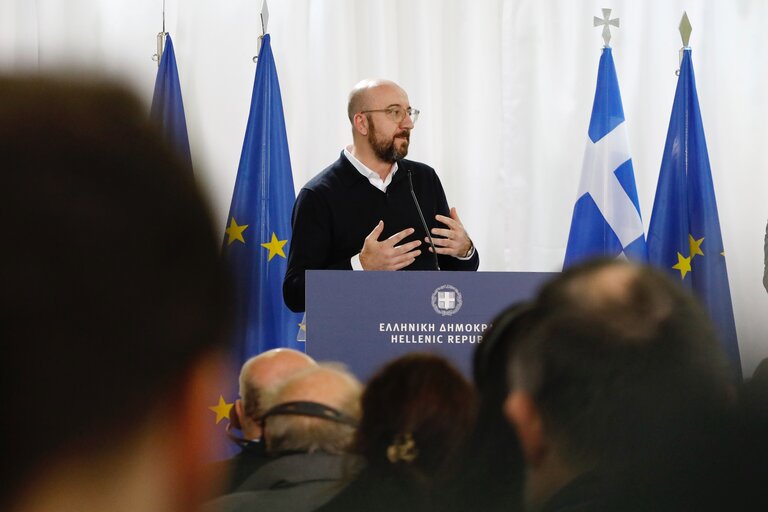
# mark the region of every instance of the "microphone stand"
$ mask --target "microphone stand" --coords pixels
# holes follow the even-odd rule
[[[441,270],[439,264],[438,256],[436,250],[433,239],[429,230],[421,209],[415,193],[412,181],[412,173],[410,169],[408,169],[407,172],[410,190],[410,192],[412,197],[418,213],[423,227],[429,240],[432,251],[434,258],[435,269],[439,271]]]

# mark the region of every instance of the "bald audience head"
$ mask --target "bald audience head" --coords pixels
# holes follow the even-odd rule
[[[353,375],[339,366],[326,364],[309,368],[294,375],[265,395],[264,406],[267,410],[264,416],[264,434],[268,453],[272,454],[287,451],[313,452],[318,451],[334,454],[345,452],[351,443],[356,424],[360,417],[360,398],[362,391],[362,385]]]
[[[242,366],[239,379],[239,393],[241,398],[236,401],[235,408],[243,434],[248,439],[257,439],[261,437],[260,418],[264,410],[261,404],[264,392],[278,385],[296,373],[316,365],[315,361],[309,356],[302,352],[285,348],[279,348],[264,352],[247,360]]]

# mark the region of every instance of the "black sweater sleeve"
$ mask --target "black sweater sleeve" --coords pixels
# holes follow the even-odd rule
[[[305,271],[315,269],[352,270],[350,258],[343,258],[337,261],[328,261],[328,257],[332,252],[330,247],[332,242],[328,234],[332,231],[331,220],[328,207],[322,204],[323,198],[314,192],[305,188],[301,190],[294,205],[292,216],[292,236],[287,269],[283,284],[283,294],[285,303],[292,311],[300,312],[305,310]]]

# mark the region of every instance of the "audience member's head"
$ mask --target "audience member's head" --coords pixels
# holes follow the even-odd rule
[[[300,371],[264,395],[264,412],[262,416],[263,433],[268,453],[273,456],[291,452],[323,452],[331,454],[340,454],[346,452],[351,443],[360,414],[360,395],[363,387],[352,374],[336,365],[321,364]]]
[[[623,262],[602,260],[569,269],[544,287],[537,300],[536,322],[511,356],[510,374],[511,392],[505,404],[506,415],[515,424],[528,467],[527,492],[530,503],[541,502],[577,476],[593,471],[611,474],[633,471],[665,473],[681,461],[689,462],[715,433],[717,423],[731,404],[732,394],[727,367],[708,320],[700,307],[682,288],[657,271]]]
[[[63,82],[42,78],[0,78],[0,150],[2,170],[0,229],[6,242],[0,254],[0,338],[3,346],[0,361],[2,403],[13,414],[3,414],[1,509],[6,510],[89,509],[128,510],[190,510],[208,488],[207,459],[210,455],[213,424],[204,413],[222,379],[221,341],[225,338],[230,302],[225,272],[218,255],[218,240],[193,179],[148,124],[146,107],[125,91],[110,85]]]
[[[464,446],[473,427],[476,409],[474,389],[458,371],[442,357],[429,354],[414,353],[398,358],[384,366],[367,384],[362,400],[363,413],[356,440],[356,449],[366,460],[372,470],[382,473],[400,473],[417,477],[431,478],[448,469]]]
[[[261,437],[261,416],[265,410],[262,406],[262,397],[265,391],[278,385],[292,375],[298,372],[316,364],[312,358],[304,353],[295,350],[283,348],[277,348],[265,352],[248,359],[242,366],[239,378],[239,393],[240,397],[235,403],[235,409],[239,425],[245,438],[249,440],[254,440]]]
[[[524,473],[524,461],[514,428],[506,419],[503,413],[503,406],[508,394],[508,382],[507,369],[509,357],[532,323],[533,309],[529,303],[516,303],[498,314],[491,322],[474,354],[473,363],[473,377],[479,396],[479,406],[476,425],[462,460],[462,470],[448,491],[449,501],[446,506],[452,510],[462,510],[475,509],[488,511],[501,510],[509,511],[519,510],[522,504],[522,488]]]
[[[508,394],[508,365],[509,357],[523,335],[530,326],[533,313],[532,305],[526,302],[519,302],[508,307],[495,317],[484,334],[482,343],[478,345],[473,357],[473,379],[480,396],[481,408],[483,403],[491,402],[490,408],[499,419],[503,419],[501,407]]]

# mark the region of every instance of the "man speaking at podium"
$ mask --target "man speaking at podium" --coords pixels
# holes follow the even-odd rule
[[[283,289],[285,303],[292,311],[305,311],[305,271],[312,269],[367,270],[477,270],[480,258],[455,209],[449,208],[441,183],[434,170],[427,165],[406,159],[411,132],[420,112],[411,107],[406,92],[394,82],[379,79],[360,81],[349,94],[348,116],[352,126],[353,143],[345,148],[338,159],[304,186],[297,197],[292,216],[292,237]]]

